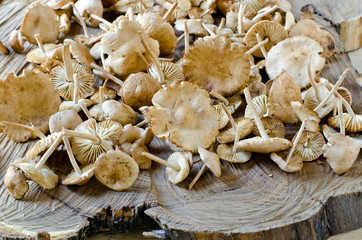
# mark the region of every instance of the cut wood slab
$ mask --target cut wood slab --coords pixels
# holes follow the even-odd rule
[[[350,171],[341,176],[335,174],[324,159],[304,164],[302,171],[291,174],[281,171],[267,156],[253,155],[253,159],[245,164],[234,164],[222,161],[222,177],[216,178],[210,173],[205,173],[191,191],[187,190],[187,186],[192,180],[201,164],[196,166],[189,177],[181,184],[173,185],[167,179],[164,167],[154,164],[150,170],[142,171],[132,188],[122,192],[117,192],[109,190],[94,179],[84,186],[67,186],[59,185],[55,190],[45,190],[31,182],[29,191],[22,200],[15,200],[9,196],[3,184],[0,185],[0,237],[11,238],[36,238],[38,232],[46,231],[55,239],[82,239],[94,232],[113,230],[120,231],[131,231],[155,226],[155,221],[166,230],[166,234],[173,239],[325,239],[329,236],[361,227],[362,205],[361,195],[362,181],[362,168],[360,158]],[[362,113],[361,96],[361,88],[356,81],[358,74],[352,66],[337,32],[322,16],[312,14],[316,21],[330,31],[337,43],[336,53],[329,59],[321,75],[334,83],[347,66],[353,69],[342,85],[348,87],[353,95],[353,107],[357,113]],[[2,182],[7,168],[13,160],[24,156],[35,142],[16,143],[1,134],[0,139],[0,181]],[[19,25],[27,3],[22,2],[1,7],[0,34],[2,40],[8,33]],[[11,71],[19,72],[26,64],[24,55],[12,55],[1,57],[0,64],[0,74]],[[63,178],[71,168],[64,149],[59,148],[48,164]],[[172,151],[164,141],[154,139],[149,151],[163,158],[167,158]],[[294,134],[298,126],[288,127],[288,136]],[[301,14],[297,8],[295,14]]]

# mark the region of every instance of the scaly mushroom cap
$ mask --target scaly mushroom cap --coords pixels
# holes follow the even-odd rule
[[[119,102],[115,100],[108,100],[103,102],[102,107],[102,111],[103,109],[105,119],[110,119],[118,122],[123,125],[132,124],[136,124],[138,119],[137,113],[129,106],[121,102]]]
[[[91,0],[93,1],[85,0],[78,0],[75,4],[75,6],[81,16],[81,17],[85,18],[85,21],[88,26],[94,27],[98,27],[99,23],[99,21],[95,19],[90,16],[92,14],[102,17],[103,13],[103,8],[102,1],[100,0]]]
[[[27,53],[26,57],[26,61],[36,64],[40,64],[46,61],[48,57],[49,58],[52,58],[59,57],[58,45],[51,43],[47,44],[45,44],[43,45],[45,52],[45,57],[41,50],[42,49],[38,48],[32,50]]]
[[[130,153],[132,157],[136,162],[138,165],[140,169],[149,169],[151,166],[152,160],[142,155],[143,152],[149,152],[145,144],[144,143],[143,139],[139,139],[133,143],[131,149],[130,148]]]
[[[62,128],[73,130],[80,124],[83,122],[83,121],[76,111],[72,110],[64,110],[66,111],[61,111],[54,114],[50,117],[49,124],[50,133],[59,132],[63,129]]]
[[[267,107],[271,114],[276,117],[283,121],[284,123],[288,124],[292,124],[298,122],[299,120],[293,110],[290,103],[292,101],[302,101],[301,96],[301,92],[299,86],[286,72],[282,72],[273,82],[273,84],[270,90],[269,95]]]
[[[140,23],[145,32],[149,37],[158,41],[160,50],[160,55],[163,56],[171,55],[173,54],[177,44],[177,37],[172,26],[167,22],[165,22],[161,16],[153,13],[147,12],[149,13],[144,13],[137,16],[136,20]]]
[[[28,180],[27,179],[22,171],[18,168],[11,165],[10,165],[4,177],[4,184],[8,190],[11,196],[15,198],[16,199],[21,199],[29,189],[29,186],[26,180]]]
[[[55,132],[42,139],[38,140],[34,146],[27,152],[27,158],[33,159],[41,155],[54,143],[61,133],[59,132]]]
[[[55,188],[57,184],[59,179],[58,175],[53,172],[50,168],[45,165],[43,165],[40,169],[36,169],[36,163],[34,159],[28,158],[21,158],[16,160],[11,164],[14,166],[22,170],[27,177],[44,188],[49,189],[53,189]]]
[[[174,153],[170,155],[167,161],[180,167],[181,170],[178,171],[172,168],[168,167],[166,167],[166,172],[168,176],[169,181],[174,184],[177,184],[181,182],[188,176],[190,171],[190,167],[188,161],[185,157],[181,152],[174,152]]]
[[[224,108],[220,105],[213,105],[213,108],[218,112],[219,116],[218,125],[218,129],[222,129],[228,124],[229,120],[227,113],[226,113]]]
[[[218,121],[219,115],[216,110],[212,107],[209,95],[206,91],[189,82],[182,82],[169,85],[164,89],[159,90],[154,96],[152,100],[154,107],[148,107],[151,119],[150,123],[153,132],[156,136],[164,139],[168,137],[171,142],[187,151],[197,152],[199,146],[206,148],[210,146],[214,142],[218,132]]]
[[[55,88],[60,95],[66,100],[72,100],[74,96],[74,82],[67,79],[66,75],[65,66],[61,65],[56,67],[52,70],[50,74],[51,80]],[[96,83],[94,77],[91,72],[90,69],[82,65],[75,61],[72,61],[72,65],[74,74],[78,74],[79,90],[79,98],[85,98],[93,94],[95,90],[92,86]]]
[[[321,46],[315,41],[307,37],[303,36],[296,36],[298,37],[288,38],[278,43],[278,44],[271,48],[266,59],[266,70],[268,74],[271,79],[275,79],[283,70],[295,80],[299,85],[301,89],[309,85],[308,71],[307,70],[308,65],[307,63],[310,57],[311,65],[311,74],[312,78],[315,78],[316,72],[320,71],[324,66],[325,62],[325,58],[320,57],[319,55],[323,50]]]
[[[209,91],[214,90],[224,96],[230,96],[237,93],[245,87],[249,79],[250,69],[250,64],[248,60],[248,56],[245,54],[246,48],[241,46],[240,44],[234,43],[222,36],[217,36],[215,37],[207,37],[200,39],[198,39],[185,55],[182,64],[185,76],[192,82]]]
[[[327,160],[327,161],[334,171],[334,172],[338,174],[342,174],[348,171],[353,165],[358,156],[360,149],[360,145],[350,137],[339,133],[338,134],[332,135],[329,140],[328,143],[323,146],[323,155]]]
[[[257,136],[252,138],[240,140],[237,144],[237,149],[240,150],[248,151],[266,154],[267,153],[276,152],[284,150],[289,148],[293,145],[292,144],[289,140],[282,138],[275,137],[277,138],[261,139],[263,138]]]
[[[113,141],[117,141],[122,133],[122,128],[121,124],[115,121],[110,120],[106,120],[102,122],[97,123],[95,119],[89,119],[78,126],[75,130],[84,133],[91,134],[99,138],[99,143],[94,142],[91,140],[78,137],[74,137],[70,138],[72,149],[77,160],[81,163],[85,165],[92,163],[94,163],[98,156],[105,152],[113,149]]]
[[[322,155],[322,149],[325,143],[323,135],[319,132],[304,130],[301,135],[300,139],[296,145],[294,153],[300,156],[303,160],[304,161],[312,161],[316,159],[320,156]]]
[[[245,36],[245,42],[248,48],[251,48],[258,44],[258,39],[257,41],[256,34],[258,33],[262,41],[267,38],[270,40],[264,45],[266,52],[270,52],[268,51],[279,42],[287,38],[288,37],[287,33],[282,25],[278,23],[266,20],[263,20],[253,25],[248,31]],[[253,52],[252,54],[257,57],[262,58],[264,57],[260,49],[259,47],[259,49]]]
[[[146,73],[140,72],[141,73],[132,74],[127,78],[118,94],[121,96],[123,102],[131,107],[136,108],[136,109],[143,106],[148,106],[152,105],[152,97],[157,91],[161,89],[161,85],[156,78],[152,77],[151,75]]]
[[[131,187],[136,180],[139,172],[139,168],[137,164],[133,158],[119,150],[111,151],[106,152],[98,157],[95,163],[95,176],[101,183],[115,191],[122,191],[127,189]]]
[[[238,118],[240,119],[235,119],[235,123],[237,127],[240,134],[239,140],[240,139],[242,139],[249,135],[253,130],[253,123],[251,119],[247,118]],[[226,126],[226,128],[221,131],[220,132],[217,138],[218,142],[223,143],[230,143],[234,141],[235,137],[235,133],[233,128],[232,128],[231,124],[230,124]]]
[[[160,61],[161,69],[164,75],[164,79],[166,84],[169,84],[184,81],[185,79],[183,72],[182,67],[174,63],[167,61]],[[150,75],[157,79],[159,79],[159,75],[157,71],[156,67],[153,63],[150,68],[148,70]]]
[[[277,118],[268,116],[266,117],[261,117],[260,119],[269,137],[275,137],[284,138],[286,134],[286,129],[282,121]],[[260,133],[256,125],[254,125],[253,132],[254,135],[256,136],[260,136]]]
[[[267,112],[267,107],[268,97],[264,95],[259,95],[261,96],[254,97],[252,100],[256,113],[260,114],[259,115],[259,117],[263,117]],[[245,113],[244,116],[251,119],[254,119],[253,113],[252,113],[249,105],[247,105],[245,109]]]
[[[90,164],[80,169],[82,173],[83,174],[79,175],[75,172],[74,168],[62,181],[62,184],[65,185],[83,185],[89,182],[90,179],[94,176],[95,168],[95,164]]]
[[[49,76],[41,72],[24,69],[23,75],[17,76],[13,73],[6,74],[5,78],[0,81],[0,121],[8,121],[28,125],[30,122],[42,132],[45,133],[49,130],[48,122],[51,115],[57,112],[60,104],[60,98],[50,81]],[[34,134],[28,131],[21,130],[13,136],[17,136],[13,141],[26,141],[31,138],[37,138]]]
[[[283,159],[286,159],[288,155],[289,151],[285,150],[287,151],[284,151],[273,153],[270,154],[270,158],[277,164],[279,168],[286,172],[290,172],[288,173],[299,171],[302,169],[303,165],[303,161],[301,157],[299,155],[293,154],[292,155],[287,165],[286,161]]]
[[[102,39],[101,42],[104,53],[108,55],[104,62],[105,66],[110,72],[113,72],[120,76],[127,76],[133,73],[141,72],[146,70],[146,65],[138,55],[138,51],[147,57],[147,55],[139,37],[139,32],[143,31],[142,26],[136,21],[122,18],[116,22],[116,26],[112,27],[105,35]],[[159,45],[157,41],[145,35],[144,34],[144,39],[152,51],[157,56],[159,56]]]
[[[35,34],[39,34],[39,39],[44,43],[52,43],[56,41],[59,35],[58,28],[59,30],[59,24],[58,17],[54,10],[50,7],[41,3],[37,3],[27,8],[25,17],[21,26],[20,29],[22,35],[27,38],[27,41],[32,44],[38,44],[34,36]]]
[[[316,41],[322,46],[323,50],[322,57],[327,58],[331,57],[333,54],[335,50],[335,41],[331,34],[328,31],[320,29],[315,21],[311,19],[303,19],[298,22],[292,26],[289,32],[289,36],[291,37],[303,35],[308,37]]]
[[[117,91],[111,88],[105,87],[104,90],[103,100],[114,100],[116,98],[117,92]],[[94,103],[97,104],[101,103],[99,89],[98,87],[92,95],[91,95],[89,99]]]
[[[346,131],[351,132],[358,132],[362,131],[362,115],[356,115],[352,116],[346,113],[343,113],[343,120],[345,127]],[[334,116],[328,119],[328,124],[333,127],[340,127],[339,116]]]
[[[76,111],[77,113],[81,111],[82,109],[80,105],[81,104],[88,108],[90,106],[94,103],[91,100],[87,99],[80,99],[78,102],[78,104],[76,104],[72,101],[64,101],[60,104],[59,109],[59,111],[72,110]]]
[[[217,153],[220,158],[226,161],[234,163],[244,163],[251,159],[251,152],[247,151],[239,151],[233,152],[233,147],[232,145],[224,144],[220,144],[217,148]]]

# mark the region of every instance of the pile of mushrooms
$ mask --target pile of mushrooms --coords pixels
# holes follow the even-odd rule
[[[33,65],[33,70],[24,70],[23,74],[8,73],[0,83],[0,130],[14,141],[23,142],[39,138],[23,158],[13,160],[4,178],[4,183],[13,198],[20,199],[29,190],[27,181],[33,181],[47,189],[56,189],[58,182],[64,185],[84,185],[93,177],[112,190],[121,191],[131,188],[140,173],[157,164],[165,165],[165,173],[172,184],[188,181],[188,189],[197,189],[197,182],[209,168],[215,177],[222,177],[222,161],[241,164],[250,160],[255,153],[268,154],[281,170],[288,172],[301,171],[304,162],[317,160],[323,154],[331,168],[339,175],[351,169],[357,158],[361,145],[359,137],[349,137],[346,132],[357,133],[362,131],[361,116],[350,107],[352,97],[348,89],[341,87],[349,69],[342,73],[339,79],[331,79],[335,84],[319,76],[328,58],[334,54],[335,41],[328,32],[320,28],[309,15],[303,15],[303,19],[296,22],[288,1],[189,1],[149,0],[135,1],[50,1],[49,5],[38,3],[29,6],[20,28],[10,34],[9,45],[17,53],[24,52],[24,41],[37,46],[27,54],[26,59]],[[72,169],[64,177],[47,161],[61,143],[65,146]],[[174,152],[165,160],[149,151],[149,146],[154,137],[164,140]],[[83,33],[74,37],[68,35],[74,23],[82,25]],[[322,136],[319,124],[327,119],[331,127],[340,129],[340,133],[325,127]],[[105,9],[116,12],[117,17],[109,21],[102,17]],[[285,135],[290,125],[301,126],[294,137]],[[215,24],[213,13],[223,14],[219,25]],[[87,26],[99,29],[97,33],[90,35]],[[0,44],[1,53],[8,54],[7,49]],[[263,83],[261,73],[263,68],[267,74]],[[198,172],[192,171],[198,165]]]

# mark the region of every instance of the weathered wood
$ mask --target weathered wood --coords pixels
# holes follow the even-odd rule
[[[191,174],[183,183],[176,185],[169,183],[163,166],[154,164],[150,170],[142,171],[133,187],[121,193],[109,190],[94,179],[84,186],[59,186],[53,190],[44,190],[34,183],[30,183],[30,190],[22,200],[15,200],[10,197],[4,185],[0,185],[0,237],[15,238],[35,238],[38,232],[44,230],[50,233],[55,238],[83,239],[92,233],[111,230],[120,231],[156,227],[153,219],[161,225],[172,239],[325,239],[329,236],[361,227],[362,206],[361,193],[362,167],[358,161],[351,170],[342,176],[336,175],[324,160],[305,163],[302,172],[288,174],[283,172],[266,156],[254,154],[252,160],[244,164],[234,164],[222,161],[222,178],[216,178],[210,173],[206,172],[192,190],[187,190],[187,186],[192,180],[201,164],[196,165]],[[316,21],[332,33],[337,43],[336,53],[328,61],[321,75],[334,83],[347,66],[352,67],[340,37],[330,23],[318,15],[313,15]],[[35,142],[22,144],[14,142],[0,134],[0,180],[1,182],[8,166],[15,159],[23,156]],[[20,23],[26,3],[17,3],[20,7],[15,4],[0,8],[0,16],[11,16],[11,20],[5,17],[0,20],[0,37],[6,36],[5,29],[9,32]],[[13,54],[0,58],[0,75],[9,71],[19,72],[25,65],[24,55]],[[357,113],[361,113],[361,87],[356,83],[357,73],[353,68],[343,84],[353,92],[353,106]],[[70,171],[71,167],[64,150],[60,147],[49,163],[62,178]],[[172,152],[165,142],[156,139],[151,143],[150,151],[165,159]],[[288,129],[289,135],[295,132],[296,126]],[[294,7],[297,17],[300,8]]]

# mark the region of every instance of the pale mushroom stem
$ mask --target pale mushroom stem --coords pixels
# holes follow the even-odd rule
[[[86,37],[89,38],[90,36],[86,25],[82,17],[77,9],[74,4],[75,3],[70,2],[72,3],[70,3],[73,8],[76,18],[79,20],[84,32]]]
[[[131,7],[129,8],[128,8],[126,13],[125,16],[128,17],[129,20],[134,20],[134,12],[132,7]]]
[[[338,99],[338,113],[339,119],[340,129],[340,133],[344,135],[345,135],[345,128],[343,115],[342,100],[340,99]]]
[[[178,3],[176,0],[171,7],[165,14],[163,17],[164,22],[165,21],[168,21],[172,15],[178,4]]]
[[[73,168],[78,175],[81,175],[82,173],[77,163],[73,153],[72,150],[68,137],[65,134],[62,138],[67,152],[68,156],[73,167]]]
[[[0,124],[1,125],[6,126],[4,127],[9,126],[19,127],[27,131],[31,132],[41,139],[45,138],[46,137],[39,129],[32,125],[33,126],[29,126],[17,123],[5,121],[1,121]]]
[[[244,91],[244,95],[246,99],[248,105],[250,105],[250,108],[253,114],[254,119],[261,136],[264,139],[269,139],[269,137],[261,121],[259,116],[256,111],[253,103],[251,97],[250,92],[248,88],[245,88]]]
[[[213,89],[210,93],[212,96],[222,101],[225,105],[229,105],[229,101],[224,97],[216,91],[214,90]]]
[[[94,14],[89,15],[94,19],[99,21],[105,24],[105,26],[106,24],[108,28],[111,28],[112,24],[112,23],[103,18],[98,16]]]
[[[221,105],[228,117],[233,129],[234,133],[236,133],[237,128],[233,117],[232,116],[229,110],[225,105],[224,103],[219,104]]]
[[[216,34],[204,23],[202,23],[203,28],[208,32],[210,36],[215,36]]]
[[[210,8],[206,10],[198,17],[200,18],[204,17],[204,16],[214,10],[211,8]]]
[[[289,162],[294,151],[296,146],[299,141],[305,127],[307,120],[303,120],[303,121],[299,130],[297,134],[295,140],[294,138],[293,144],[291,148],[288,153],[287,157],[285,161],[287,166]]]
[[[246,9],[246,4],[240,4],[239,10],[238,13],[238,26],[237,24],[238,33],[241,34],[243,33],[243,19]]]
[[[113,75],[107,71],[103,68],[94,63],[91,63],[91,65],[92,67],[100,72],[101,72],[105,75],[110,79],[116,83],[121,86],[123,86],[123,81]]]
[[[233,149],[233,153],[236,153],[237,149],[237,143],[240,139],[240,131],[241,129],[238,124],[236,127],[236,130],[234,140]]]
[[[262,46],[260,46],[261,51],[265,59],[267,58],[267,53],[265,48],[262,44]],[[256,37],[259,44],[260,42],[261,44],[262,40],[260,36],[259,33],[256,33]]]
[[[182,40],[183,42],[183,40],[185,37],[185,32],[181,34],[177,39],[177,44],[179,44]]]
[[[267,15],[277,9],[277,7],[279,6],[275,5],[274,6],[267,10],[267,11],[260,13],[254,17],[251,21],[255,23],[257,22],[263,17]]]
[[[181,170],[180,166],[173,164],[158,157],[149,153],[145,152],[144,152],[140,155],[142,155],[158,163],[167,167],[169,167],[177,171],[180,171]]]
[[[172,62],[174,58],[175,57],[170,58],[166,58],[161,57],[157,58],[161,61],[163,61]]]
[[[104,100],[104,87],[102,86],[100,87],[99,88],[99,93],[100,99],[100,103],[103,104]]]
[[[35,38],[39,48],[41,51],[45,58],[47,58],[47,57],[42,41],[39,36],[39,34],[35,34],[34,37]]]
[[[74,84],[74,91],[73,102],[75,105],[78,104],[79,98],[79,81],[78,74],[74,73],[76,74],[73,74]]]
[[[78,104],[80,106],[83,112],[84,112],[88,119],[89,119],[93,118],[91,114],[89,112],[86,106],[81,102]]]
[[[251,54],[262,46],[266,44],[269,40],[267,37],[266,39],[265,39],[261,42],[260,42],[247,51],[246,54],[249,55]]]
[[[218,31],[220,31],[224,28],[226,20],[225,18],[222,18],[220,23],[218,27]]]
[[[41,158],[37,164],[36,164],[35,168],[38,170],[42,167],[51,155],[59,145],[62,141],[63,133],[61,133],[56,139],[45,153]]]
[[[317,102],[321,102],[322,101],[321,96],[320,90],[311,74],[311,56],[309,56],[309,58],[307,68],[308,77],[310,82],[312,86],[315,91],[317,100],[319,101]]]
[[[207,169],[207,165],[205,163],[203,166],[197,174],[190,184],[188,188],[188,190],[191,190],[192,188],[202,175],[205,171]]]
[[[144,11],[147,7],[143,1],[141,0],[139,0],[139,5],[140,13],[143,14],[144,12]]]
[[[291,27],[295,24],[295,19],[293,14],[289,11],[286,13],[285,20],[285,24],[284,29],[287,31],[289,31]]]
[[[335,92],[334,95],[340,99],[341,99],[343,105],[346,109],[349,115],[354,116],[355,116],[355,114],[349,103],[348,103],[346,99],[345,99],[337,92]]]
[[[189,32],[188,28],[187,21],[184,21],[184,26],[185,42],[184,53],[186,53],[188,51],[189,47]]]
[[[150,65],[150,64],[144,56],[140,51],[137,51],[138,56],[139,56],[146,65],[147,67],[147,71],[148,69]]]
[[[135,125],[137,127],[142,127],[148,124],[149,123],[145,120],[144,120],[140,122]]]
[[[73,68],[71,60],[70,51],[70,46],[71,45],[67,44],[63,46],[63,51],[62,55],[64,64],[65,72],[67,81],[74,82],[73,75]]]
[[[331,91],[330,91],[326,97],[314,110],[316,112],[322,108],[331,97],[336,91],[337,89],[341,84],[350,70],[350,68],[346,68],[346,69],[339,78],[337,82],[335,84]]]
[[[87,139],[92,141],[96,143],[94,144],[98,144],[100,143],[100,139],[98,137],[91,134],[79,132],[77,131],[65,129],[63,127],[62,131],[65,135],[75,137]]]

